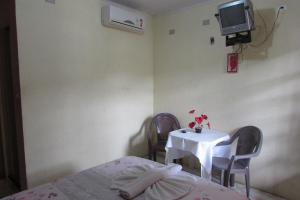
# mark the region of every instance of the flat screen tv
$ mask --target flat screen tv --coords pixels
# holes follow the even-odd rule
[[[244,32],[253,30],[254,28],[254,18],[252,2],[249,0],[235,0],[230,2],[222,4],[218,6],[218,12],[219,22],[221,30],[222,35],[228,35],[236,33]]]

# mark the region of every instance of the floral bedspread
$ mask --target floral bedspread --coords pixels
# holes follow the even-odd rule
[[[6,197],[0,200],[75,200],[122,200],[123,198],[119,196],[118,191],[109,189],[112,181],[122,170],[140,164],[152,164],[157,166],[161,166],[161,164],[148,160],[136,157],[129,156],[92,168],[70,176],[59,180],[55,182],[47,184]],[[190,194],[183,198],[183,200],[247,200],[247,198],[229,189],[190,174],[184,172],[180,172],[188,176],[194,176],[197,180],[197,185]],[[144,194],[140,194],[135,200],[144,200],[145,198]]]
[[[29,190],[4,198],[6,200],[47,200],[51,199],[60,200],[64,200],[68,199],[66,196],[53,185],[51,184],[46,184],[35,188],[31,190]]]

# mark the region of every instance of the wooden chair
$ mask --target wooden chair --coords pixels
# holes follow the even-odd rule
[[[231,159],[227,158],[219,157],[213,157],[212,166],[212,170],[217,170],[221,172],[220,184],[228,187],[230,182],[234,182],[234,174],[244,174],[245,176],[247,197],[249,197],[250,189],[250,175],[249,166],[251,158],[258,156],[261,150],[262,143],[263,137],[262,133],[259,128],[252,126],[248,126],[240,129],[231,137],[229,141],[220,143],[223,145],[229,145],[233,143],[237,139],[238,139],[237,143],[236,154],[231,157]]]
[[[169,113],[159,113],[153,118],[149,128],[147,136],[148,142],[148,153],[149,159],[156,161],[156,152],[165,152],[165,146],[170,132],[181,128],[177,118],[173,115]],[[154,131],[156,136],[156,140],[157,141],[153,140],[153,133]]]

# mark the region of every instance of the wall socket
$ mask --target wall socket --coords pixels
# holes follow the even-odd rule
[[[169,35],[174,35],[175,33],[175,29],[170,29],[169,31]]]
[[[287,6],[288,5],[280,5],[278,8],[278,10],[286,11],[288,9]]]

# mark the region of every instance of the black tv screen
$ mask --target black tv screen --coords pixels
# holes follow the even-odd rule
[[[220,14],[221,24],[223,28],[230,27],[246,23],[246,19],[245,12],[244,3],[240,4],[233,6],[220,9]]]

